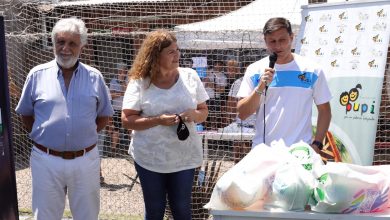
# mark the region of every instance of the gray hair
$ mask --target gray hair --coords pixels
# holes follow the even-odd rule
[[[86,45],[87,41],[87,29],[83,20],[73,17],[69,18],[67,18],[59,20],[55,25],[52,30],[51,36],[52,38],[53,44],[55,44],[55,38],[58,32],[59,33],[64,32],[68,32],[80,35],[80,39],[82,46]]]

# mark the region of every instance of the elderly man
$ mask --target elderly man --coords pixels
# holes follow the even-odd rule
[[[100,160],[98,150],[95,146],[98,138],[97,132],[104,128],[113,113],[108,90],[101,73],[97,70],[78,61],[81,52],[87,41],[87,30],[83,21],[75,18],[61,19],[55,25],[52,32],[55,59],[50,62],[34,67],[28,74],[16,112],[21,115],[23,123],[28,130],[34,145],[32,149],[30,161],[32,176],[32,203],[35,219],[48,220],[58,220],[62,218],[65,205],[65,197],[68,193],[71,212],[75,220],[91,220],[98,219],[99,207],[99,174]]]

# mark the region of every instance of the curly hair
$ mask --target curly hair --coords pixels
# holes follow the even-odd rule
[[[132,66],[129,72],[129,79],[141,79],[150,78],[150,83],[154,82],[158,76],[160,72],[159,62],[160,58],[160,54],[163,49],[169,47],[173,42],[177,42],[175,35],[167,30],[161,29],[162,30],[157,30],[150,33],[147,36],[144,40]]]

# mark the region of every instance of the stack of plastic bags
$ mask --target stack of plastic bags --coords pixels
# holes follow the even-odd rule
[[[261,202],[263,209],[293,211],[303,211],[309,205],[313,211],[325,213],[356,213],[379,212],[384,210],[389,206],[390,166],[361,166],[343,163],[333,163],[323,164],[321,158],[307,143],[299,142],[289,147],[285,146],[283,141],[272,142],[270,147],[263,144],[257,146],[237,164],[225,173],[217,182],[209,202],[204,208],[220,210],[242,210]]]

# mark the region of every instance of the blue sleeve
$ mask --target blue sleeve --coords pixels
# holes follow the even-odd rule
[[[97,115],[100,116],[112,116],[114,112],[113,109],[111,102],[110,94],[107,86],[104,81],[103,77],[100,74],[99,79],[99,100],[97,108]]]
[[[20,99],[17,106],[15,110],[18,114],[26,116],[33,116],[34,114],[34,101],[32,96],[33,86],[33,79],[32,74],[29,74],[26,79],[22,92]]]

